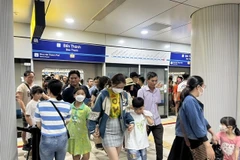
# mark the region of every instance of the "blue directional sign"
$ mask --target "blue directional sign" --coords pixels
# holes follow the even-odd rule
[[[170,66],[183,67],[190,67],[191,63],[191,54],[189,53],[183,53],[171,52],[170,62]]]
[[[91,62],[104,63],[105,61],[105,46],[101,46],[85,44],[76,43],[59,41],[45,40],[43,40],[35,39],[32,45],[32,55],[34,60],[43,60],[58,61],[62,61],[83,62]]]

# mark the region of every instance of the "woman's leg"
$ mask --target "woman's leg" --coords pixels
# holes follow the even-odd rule
[[[109,160],[119,160],[119,156],[120,150],[119,152],[119,147],[106,147],[104,148],[109,158]]]
[[[82,156],[78,155],[73,156],[72,154],[73,160],[80,160],[80,157]]]
[[[89,160],[90,158],[90,153],[85,153],[87,154],[84,154],[81,160]]]

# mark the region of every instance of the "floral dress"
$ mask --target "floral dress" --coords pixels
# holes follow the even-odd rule
[[[70,137],[68,141],[68,152],[73,155],[75,156],[78,155],[82,155],[87,153],[91,151],[91,146],[88,134],[87,124],[87,120],[91,110],[88,106],[83,103],[79,108],[74,107],[74,103],[72,103],[71,108],[72,108],[72,112],[70,121],[67,126],[68,129],[70,134]]]

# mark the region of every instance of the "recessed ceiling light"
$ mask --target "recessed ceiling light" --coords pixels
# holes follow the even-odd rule
[[[57,32],[56,35],[57,36],[59,37],[63,35],[61,32]]]
[[[170,45],[165,45],[164,47],[166,48],[170,48]]]
[[[119,40],[119,42],[117,43],[122,44],[126,42],[123,40]]]
[[[147,30],[143,30],[142,29],[141,34],[145,35],[149,33],[148,32]]]
[[[70,18],[66,18],[65,21],[70,24],[73,23],[74,23],[74,19]]]

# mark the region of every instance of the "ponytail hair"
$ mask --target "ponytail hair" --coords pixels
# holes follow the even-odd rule
[[[234,132],[236,136],[240,136],[240,131],[237,127],[237,125],[234,130]]]
[[[190,77],[187,82],[187,86],[185,88],[181,93],[180,98],[181,100],[179,108],[180,108],[182,103],[184,100],[190,93],[192,91],[199,85],[202,86],[204,82],[202,78],[199,76],[195,76],[197,75]]]
[[[234,132],[236,136],[240,136],[240,131],[237,127],[236,120],[232,117],[223,117],[222,119],[221,117],[220,123],[225,125],[226,127],[231,126],[232,126],[233,130],[233,132]]]
[[[63,99],[61,94],[57,95],[56,99],[59,101]]]

